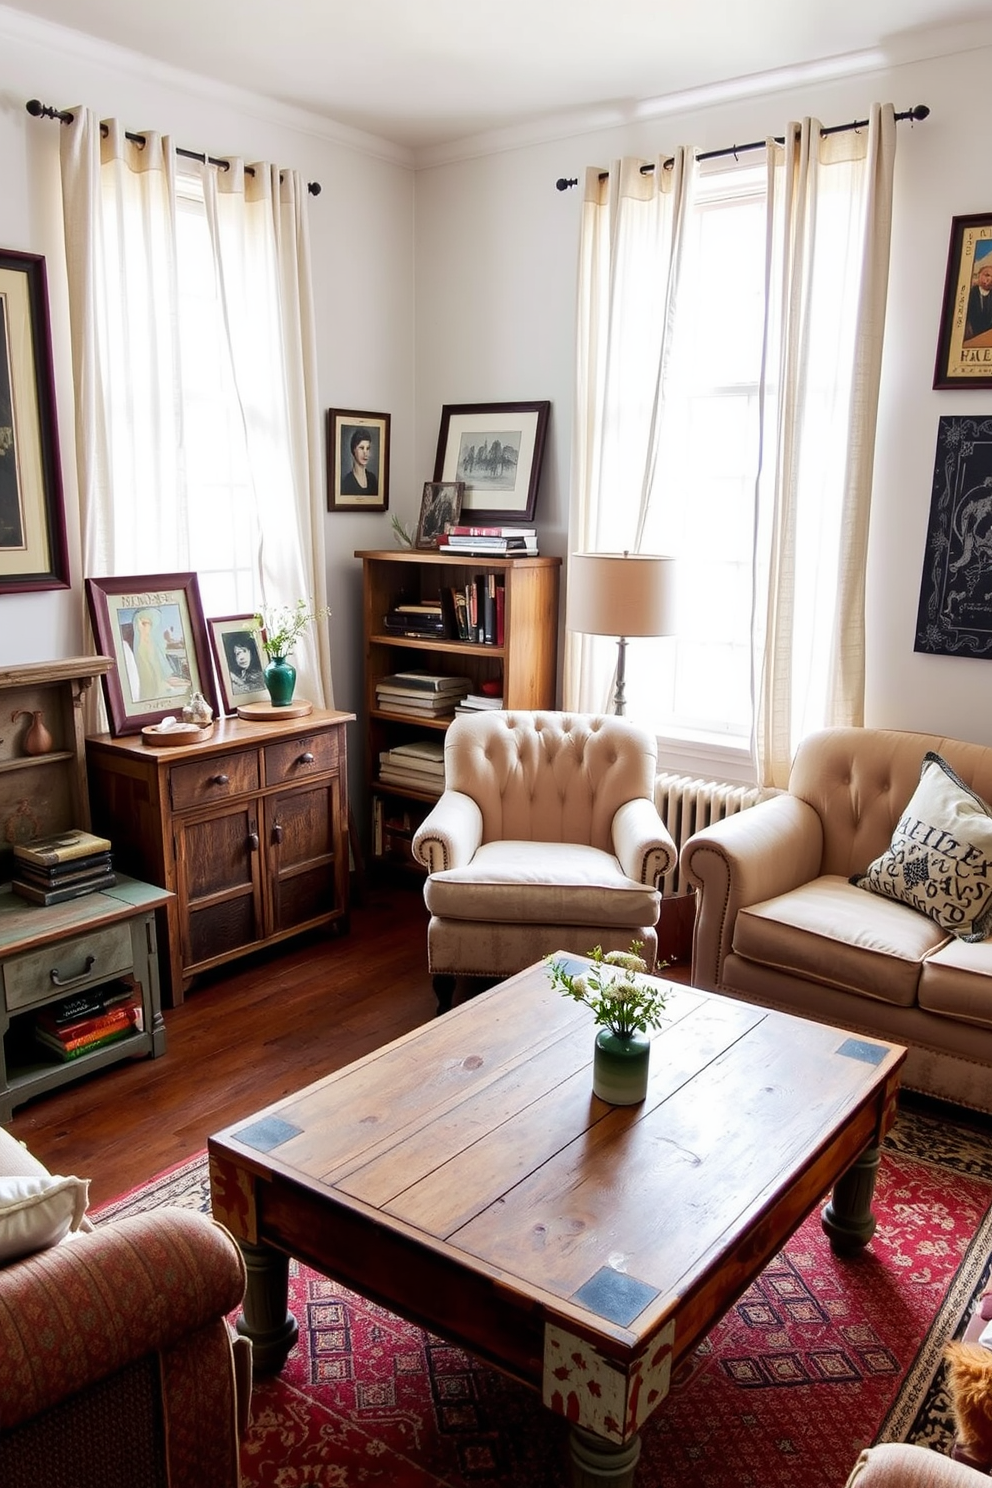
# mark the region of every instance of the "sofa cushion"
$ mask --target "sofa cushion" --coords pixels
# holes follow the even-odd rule
[[[71,1231],[78,1229],[84,1217],[88,1198],[88,1180],[44,1174],[40,1176],[22,1176],[0,1177],[0,1264],[46,1249],[60,1242]]]
[[[930,1012],[992,1030],[992,939],[976,944],[953,938],[925,959],[921,974],[918,997],[920,1006]]]
[[[434,916],[470,921],[541,922],[562,925],[615,925],[635,927],[656,923],[661,905],[658,891],[626,877],[614,855],[582,844],[508,840],[482,844],[467,867],[434,873],[426,880],[424,895],[427,907]]]
[[[926,752],[919,783],[896,827],[888,850],[872,862],[864,874],[850,880],[856,887],[905,903],[964,941],[983,941],[992,927],[992,809],[964,783],[939,754]]]
[[[734,953],[787,974],[845,991],[853,991],[897,1006],[912,1006],[917,1000],[917,989],[924,957],[945,943],[948,937],[929,921],[900,904],[879,900],[867,914],[863,894],[842,877],[828,874],[783,894],[739,910],[733,934]]]

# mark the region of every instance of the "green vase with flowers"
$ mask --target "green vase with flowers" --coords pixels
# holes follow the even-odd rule
[[[293,606],[264,607],[255,615],[252,630],[266,654],[267,664],[264,669],[264,679],[273,707],[289,706],[293,700],[297,674],[296,669],[286,658],[306,628],[313,622],[328,617],[330,609],[325,606],[310,610],[302,599]]]
[[[587,954],[591,963],[587,971],[571,971],[566,963],[549,956],[546,962],[554,986],[568,996],[590,1008],[599,1030],[595,1038],[593,1064],[593,1093],[610,1105],[633,1105],[646,1099],[651,1047],[650,1031],[660,1024],[668,996],[667,989],[654,981],[644,982],[637,979],[646,972],[646,963],[639,953],[643,943],[634,940],[628,952],[616,951],[604,952],[599,945]]]

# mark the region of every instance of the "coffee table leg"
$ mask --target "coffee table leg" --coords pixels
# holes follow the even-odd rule
[[[298,1338],[298,1326],[295,1318],[288,1310],[288,1274],[289,1260],[286,1255],[267,1246],[258,1246],[238,1240],[246,1264],[247,1284],[242,1313],[237,1317],[236,1332],[251,1339],[253,1350],[253,1371],[258,1374],[279,1373]]]
[[[633,1488],[635,1468],[641,1449],[640,1436],[636,1434],[624,1445],[619,1445],[577,1426],[571,1426],[569,1440],[572,1488],[603,1488],[606,1484],[613,1488]]]
[[[876,1176],[880,1158],[880,1150],[877,1145],[866,1149],[861,1156],[838,1181],[821,1215],[821,1223],[834,1251],[838,1253],[848,1253],[858,1251],[866,1245],[874,1233],[877,1222],[871,1208]]]

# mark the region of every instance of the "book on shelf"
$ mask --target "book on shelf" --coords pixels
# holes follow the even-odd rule
[[[22,881],[46,888],[56,888],[88,880],[112,870],[112,854],[101,853],[89,857],[72,860],[67,864],[44,868],[20,860],[17,865],[17,875]]]
[[[380,767],[379,778],[380,783],[403,790],[415,790],[421,793],[435,798],[439,797],[444,788],[444,778],[427,774],[384,767]]]
[[[377,687],[387,686],[396,688],[409,689],[430,693],[467,690],[471,684],[471,678],[420,671],[406,671],[387,675],[378,679]]]
[[[44,1008],[44,1016],[56,1025],[64,1026],[89,1018],[102,1015],[123,1004],[134,1001],[140,994],[139,987],[134,978],[129,975],[101,984],[99,988],[73,994],[48,1005]]]
[[[57,1038],[36,1027],[34,1031],[35,1040],[64,1061],[71,1061],[95,1050],[120,1041],[130,1036],[134,1031],[134,1025],[128,1024],[81,1041],[69,1048]]]
[[[467,538],[452,540],[442,537],[439,541],[439,551],[448,555],[486,557],[539,556],[537,543],[529,544],[523,540],[511,538]]]
[[[473,525],[457,524],[449,529],[448,538],[520,538],[537,543],[537,529],[532,527],[521,527],[513,525]]]
[[[448,693],[431,698],[412,693],[405,693],[398,690],[376,691],[376,707],[386,711],[393,711],[401,708],[412,714],[427,717],[439,717],[449,713],[456,703],[464,694]]]
[[[443,772],[444,764],[444,746],[442,741],[431,739],[424,739],[396,745],[380,753],[380,761],[387,761],[398,763],[403,761],[414,762]]]
[[[65,832],[52,834],[14,845],[13,854],[16,859],[40,867],[50,867],[63,865],[73,860],[111,851],[112,843],[107,839],[79,829],[69,829]]]
[[[48,906],[75,899],[116,884],[116,875],[112,870],[82,882],[48,889],[15,877],[10,887],[19,896],[34,904]]]
[[[467,694],[460,702],[456,711],[460,713],[487,710],[501,710],[504,705],[502,696],[492,696],[480,694]]]
[[[142,1020],[141,1004],[129,1003],[98,1016],[61,1026],[43,1013],[36,1015],[34,1022],[35,1032],[46,1034],[50,1040],[55,1039],[63,1048],[72,1049],[95,1041],[114,1031],[128,1031],[132,1028],[140,1028]]]
[[[418,638],[435,636],[443,638],[445,629],[443,617],[440,610],[436,617],[432,615],[424,619],[406,614],[389,613],[384,618],[384,630],[391,634],[398,634],[408,637]]]

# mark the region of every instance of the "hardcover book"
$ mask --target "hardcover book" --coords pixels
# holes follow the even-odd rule
[[[49,889],[43,888],[15,878],[11,885],[13,892],[32,903],[47,906],[71,900],[116,884],[116,873],[110,871],[95,878],[78,884]]]
[[[79,829],[70,829],[66,831],[34,839],[26,843],[13,845],[14,858],[39,867],[51,867],[65,864],[73,860],[111,851],[112,843],[107,839]]]

